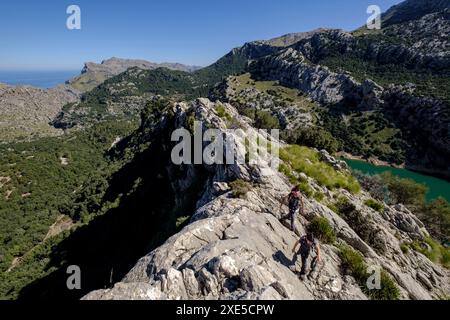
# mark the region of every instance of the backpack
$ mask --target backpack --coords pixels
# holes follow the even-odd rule
[[[291,192],[289,195],[288,202],[289,200],[289,208],[292,210],[297,210],[299,207],[300,202],[300,198],[296,196],[295,196],[294,192]]]
[[[316,244],[316,240],[314,238],[313,242],[309,243],[306,236],[302,236],[300,239],[300,254],[305,255],[309,255],[311,248],[314,248]]]

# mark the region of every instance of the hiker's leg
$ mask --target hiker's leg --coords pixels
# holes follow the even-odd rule
[[[292,265],[295,266],[297,262],[298,258],[298,253],[295,253],[292,261]]]
[[[311,267],[310,273],[314,272],[316,268],[317,264],[317,257],[314,257],[311,262],[310,269]]]
[[[295,210],[291,210],[290,214],[291,224],[291,231],[293,231],[294,233],[295,229]]]
[[[302,254],[301,256],[302,262],[301,273],[299,274],[304,275],[306,274],[307,263],[308,255]]]

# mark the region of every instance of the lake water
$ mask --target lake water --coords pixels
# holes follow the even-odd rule
[[[399,169],[385,166],[376,166],[364,161],[356,160],[352,160],[344,159],[350,167],[355,170],[358,170],[366,174],[380,174],[384,172],[389,171],[394,175],[403,178],[408,178],[420,183],[424,184],[430,189],[426,196],[428,201],[434,200],[439,197],[443,197],[450,202],[450,182],[445,181],[445,180],[403,169]]]
[[[64,84],[68,80],[79,74],[81,71],[72,71],[0,71],[0,83],[3,83],[13,85],[29,85],[34,87],[43,88],[45,89],[54,87],[60,84]]]

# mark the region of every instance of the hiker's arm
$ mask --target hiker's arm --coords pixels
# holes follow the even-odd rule
[[[304,215],[304,205],[303,196],[300,197],[301,209],[301,214]]]
[[[317,261],[318,262],[320,262],[321,257],[321,253],[319,244],[316,244]]]
[[[296,241],[296,242],[292,250],[293,253],[297,252],[296,251],[297,246],[300,244],[300,241]]]

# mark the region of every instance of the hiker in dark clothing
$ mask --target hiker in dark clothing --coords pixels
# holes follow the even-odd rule
[[[303,279],[306,275],[308,260],[312,248],[316,252],[316,256],[311,260],[310,269],[310,273],[315,271],[316,264],[320,262],[320,249],[318,241],[314,237],[313,233],[309,233],[306,235],[301,237],[296,243],[293,249],[293,253],[295,254],[293,262],[294,266],[296,262],[299,254],[301,256],[302,264],[300,275],[301,278]],[[298,245],[300,245],[299,251],[296,250]]]
[[[295,231],[295,219],[297,210],[300,208],[302,214],[304,214],[304,207],[303,198],[301,194],[300,190],[298,186],[297,186],[293,188],[291,192],[287,197],[283,198],[280,208],[280,212],[281,211],[283,204],[287,203],[289,210],[289,216],[291,223],[291,231]]]

